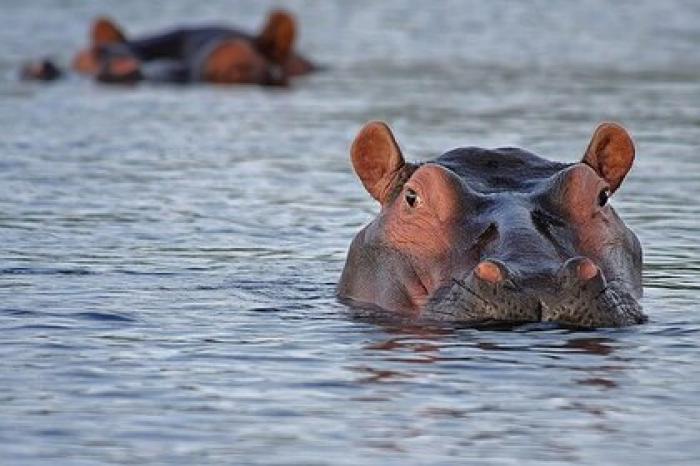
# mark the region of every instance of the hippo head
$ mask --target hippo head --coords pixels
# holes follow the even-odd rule
[[[551,162],[519,148],[484,149],[472,147],[454,149],[426,163],[406,163],[387,124],[372,121],[361,130],[352,145],[352,165],[367,191],[382,207],[377,217],[354,237],[337,291],[340,297],[354,302],[368,304],[422,319],[462,322],[475,325],[499,323],[553,322],[570,327],[614,327],[644,322],[646,318],[636,300],[642,295],[641,275],[642,254],[639,241],[608,204],[634,162],[634,145],[628,133],[619,125],[611,123],[599,125],[579,164]]]
[[[90,31],[90,45],[87,47],[78,51],[73,60],[72,65],[73,70],[79,73],[93,76],[98,74],[101,70],[103,63],[102,50],[107,47],[117,44],[122,44],[127,41],[126,36],[116,23],[110,19],[105,17],[100,17],[95,19],[92,23]]]

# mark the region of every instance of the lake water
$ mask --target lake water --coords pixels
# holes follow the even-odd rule
[[[700,3],[691,1],[550,2],[293,1],[285,3],[301,20],[301,49],[330,68],[327,72],[296,82],[290,91],[238,88],[146,86],[113,89],[75,78],[48,85],[19,84],[15,72],[22,59],[50,54],[63,64],[85,39],[89,20],[100,12],[112,15],[132,34],[176,24],[220,21],[256,27],[270,1],[139,1],[107,2],[2,0],[0,22],[0,464],[312,464],[319,465],[396,464],[700,464],[700,203]],[[639,327],[585,332],[431,329],[358,319],[333,296],[350,238],[378,210],[350,170],[348,145],[362,124],[372,118],[391,123],[408,159],[427,159],[459,145],[522,146],[551,159],[578,160],[598,121],[620,120],[637,140],[638,162],[612,202],[645,246],[645,308],[651,322]]]

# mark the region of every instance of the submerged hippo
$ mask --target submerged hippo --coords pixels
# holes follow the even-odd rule
[[[616,327],[641,323],[647,320],[636,300],[642,296],[642,251],[636,235],[628,229],[608,202],[632,166],[635,152],[633,142],[625,129],[614,123],[603,123],[596,130],[581,162],[572,164],[549,161],[519,148],[484,149],[475,147],[457,148],[425,163],[406,163],[388,125],[372,121],[361,130],[351,148],[352,166],[366,189],[382,207],[377,217],[358,233],[351,244],[337,292],[341,298],[428,320],[464,322],[470,324],[552,322],[575,327]]]
[[[107,18],[99,18],[93,22],[90,34],[90,45],[76,54],[72,64],[73,70],[103,82],[130,83],[142,81],[173,82],[177,83],[204,82],[227,84],[286,85],[289,78],[312,72],[316,67],[293,49],[297,34],[296,22],[291,14],[282,10],[272,10],[259,34],[248,34],[237,29],[223,26],[208,26],[179,28],[135,38],[127,38],[121,28]],[[53,63],[45,61],[27,64],[20,73],[23,79],[51,80],[58,75],[46,72],[57,68]]]

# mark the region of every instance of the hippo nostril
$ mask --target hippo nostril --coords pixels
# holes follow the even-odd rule
[[[576,271],[579,279],[583,281],[588,281],[592,279],[599,273],[599,269],[595,263],[591,260],[587,258],[583,258],[578,262]]]
[[[489,282],[493,284],[497,284],[503,281],[505,277],[504,269],[493,261],[486,260],[481,262],[475,267],[474,272],[475,276],[482,280]]]
[[[584,257],[575,257],[567,261],[561,268],[559,272],[559,278],[560,282],[565,288],[576,287],[605,287],[605,279],[601,270],[591,259]]]

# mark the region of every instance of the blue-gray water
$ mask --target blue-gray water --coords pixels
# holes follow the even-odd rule
[[[254,88],[168,87],[108,88],[75,78],[47,86],[16,83],[15,72],[22,59],[50,54],[63,64],[84,41],[90,18],[108,12],[133,34],[184,22],[222,21],[254,27],[271,3],[181,0],[104,2],[2,0],[0,18],[0,464],[466,464],[698,464],[700,460],[700,237],[700,163],[697,144],[700,139],[700,5],[693,1],[550,2],[295,1],[284,4],[297,13],[302,24],[301,49],[328,66],[329,72],[298,81],[289,92]],[[408,158],[424,159],[460,145],[519,145],[554,159],[576,161],[599,120],[621,120],[637,140],[638,162],[612,203],[645,245],[645,309],[652,320],[647,325],[619,330],[511,332],[409,328],[358,319],[334,299],[334,289],[351,237],[378,209],[352,174],[348,161],[349,142],[364,121],[379,118],[391,122]]]

